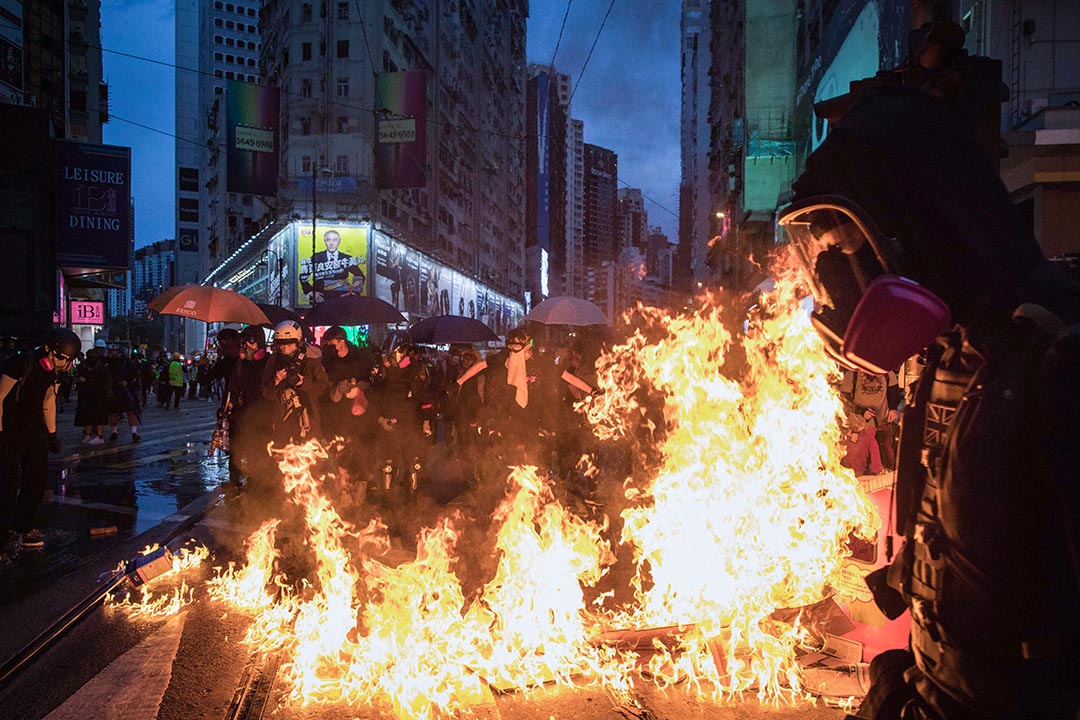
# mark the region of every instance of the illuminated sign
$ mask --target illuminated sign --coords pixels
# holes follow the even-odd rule
[[[71,301],[71,320],[72,324],[94,325],[102,325],[105,321],[104,302],[76,301]]]
[[[549,256],[547,250],[541,248],[540,263],[540,273],[541,293],[544,299],[550,295],[549,286]]]

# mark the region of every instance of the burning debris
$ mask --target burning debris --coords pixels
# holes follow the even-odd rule
[[[468,591],[459,575],[460,541],[470,521],[453,513],[418,533],[415,559],[395,565],[385,560],[390,534],[379,518],[360,528],[344,519],[331,500],[329,479],[318,472],[328,454],[317,441],[275,450],[287,499],[299,512],[312,565],[305,578],[285,577],[277,544],[279,519],[266,520],[248,540],[246,564],[221,570],[209,584],[211,598],[254,616],[245,641],[255,652],[280,654],[289,703],[389,703],[403,719],[458,713],[493,689],[526,691],[544,683],[598,687],[632,705],[637,684],[681,685],[696,697],[719,701],[751,692],[764,702],[784,702],[805,696],[806,687],[797,656],[821,645],[797,613],[777,613],[823,601],[837,584],[849,534],[872,535],[880,521],[840,459],[839,403],[830,383],[835,372],[791,289],[781,284],[741,341],[746,363],[736,378],[723,374],[736,339],[723,327],[720,298],[705,296],[699,313],[672,317],[652,308],[640,308],[641,329],[597,363],[602,393],[580,406],[601,440],[620,440],[643,432],[659,445],[626,483],[627,506],[618,519],[622,531],[615,549],[607,522],[580,518],[557,500],[550,483],[531,466],[512,469],[503,499],[490,518],[494,573]],[[626,597],[600,587],[618,563],[615,552],[621,552]]]

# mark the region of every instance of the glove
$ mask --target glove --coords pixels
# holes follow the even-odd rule
[[[48,448],[50,453],[57,454],[61,452],[61,445],[56,432],[48,434]]]

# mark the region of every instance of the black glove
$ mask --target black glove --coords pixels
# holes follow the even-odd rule
[[[48,448],[50,453],[57,454],[61,452],[61,445],[56,432],[48,434]]]

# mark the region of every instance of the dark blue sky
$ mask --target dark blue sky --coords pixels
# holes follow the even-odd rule
[[[585,121],[585,140],[618,152],[620,181],[643,190],[651,225],[661,225],[674,242],[676,235],[679,174],[679,0],[616,0],[584,75],[581,70],[611,0],[570,0],[570,11],[554,67],[579,83],[573,102],[573,116]],[[175,236],[173,191],[175,147],[174,68],[105,52],[103,57],[113,119],[105,128],[105,143],[132,146],[133,185],[136,207],[136,244],[140,246]],[[175,62],[174,3],[157,0],[102,0],[102,47],[171,64]],[[527,48],[529,62],[550,63],[567,5],[561,0],[531,0]]]

